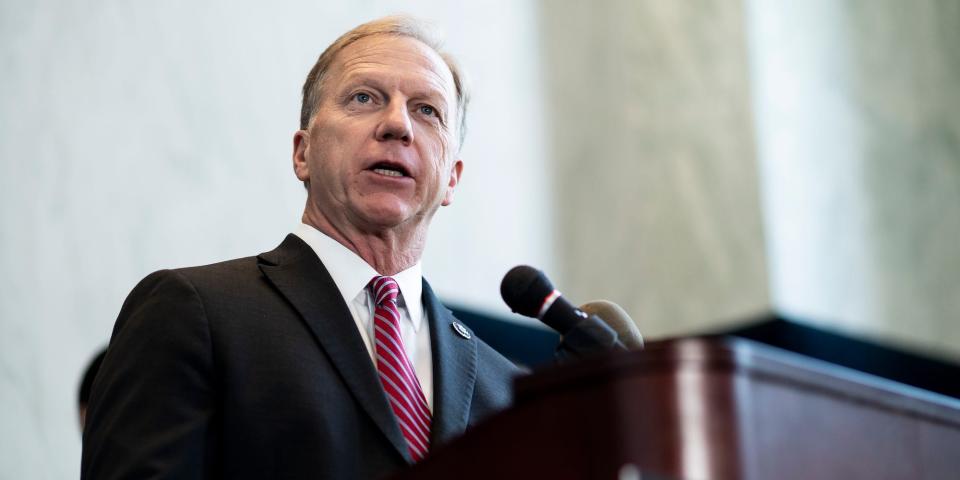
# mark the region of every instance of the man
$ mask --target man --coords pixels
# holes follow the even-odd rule
[[[342,36],[321,55],[305,83],[300,130],[294,134],[293,168],[308,193],[302,224],[273,251],[220,264],[153,273],[134,288],[120,312],[108,351],[94,386],[84,442],[82,477],[92,479],[135,478],[381,478],[419,459],[481,419],[509,405],[514,366],[471,333],[444,308],[420,275],[420,261],[431,219],[440,206],[450,204],[464,165],[457,157],[462,137],[467,96],[455,64],[439,53],[437,44],[411,19],[394,16],[362,25]]]

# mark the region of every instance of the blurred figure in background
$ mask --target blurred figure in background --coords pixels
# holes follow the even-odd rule
[[[95,378],[98,372],[106,352],[106,348],[102,348],[94,357],[87,367],[82,378],[79,390],[78,400],[79,423],[82,432],[85,425],[87,409],[89,402],[91,389]]]

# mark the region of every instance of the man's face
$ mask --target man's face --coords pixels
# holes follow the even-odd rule
[[[431,48],[413,38],[374,34],[357,41],[343,49],[336,57],[322,85],[321,99],[306,131],[297,132],[294,139],[294,167],[298,178],[309,182],[309,210],[314,209],[338,229],[351,226],[365,232],[425,227],[439,206],[450,204],[462,167],[462,161],[454,160],[457,123],[455,86],[449,68]]]

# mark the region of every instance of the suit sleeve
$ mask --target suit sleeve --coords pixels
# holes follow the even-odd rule
[[[137,479],[198,479],[213,475],[211,458],[215,447],[209,440],[215,399],[212,374],[213,365],[210,329],[202,301],[197,291],[182,274],[174,271],[162,271],[149,275],[137,285],[124,303],[114,329],[108,350],[92,390],[83,442],[81,478],[90,480]]]

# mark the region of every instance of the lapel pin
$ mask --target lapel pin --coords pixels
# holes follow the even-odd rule
[[[471,334],[464,325],[456,321],[451,322],[451,326],[455,332],[465,339],[470,339],[472,335]]]

